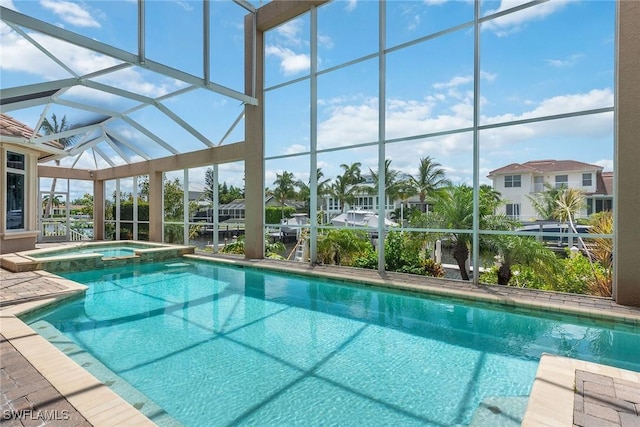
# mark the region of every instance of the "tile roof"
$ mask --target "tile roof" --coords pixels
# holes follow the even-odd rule
[[[32,128],[10,116],[4,114],[0,114],[0,136],[8,136],[20,138],[26,138],[28,139],[34,136],[34,132]],[[64,147],[56,141],[46,141],[44,144],[54,148],[63,149]]]
[[[598,174],[596,182],[597,186],[595,194],[599,194],[612,195],[613,193],[613,172],[603,172],[600,174]]]
[[[593,170],[602,171],[603,167],[596,165],[586,163],[572,160],[538,160],[530,161],[520,164],[516,162],[494,170],[489,173],[489,176],[510,173],[537,173],[560,172],[566,172],[588,170]]]

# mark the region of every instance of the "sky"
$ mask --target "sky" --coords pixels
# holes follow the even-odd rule
[[[379,80],[385,78],[385,121],[386,157],[392,159],[392,168],[415,175],[421,157],[430,156],[440,163],[454,183],[471,183],[473,175],[473,133],[468,131],[474,120],[474,58],[473,1],[434,0],[388,1],[386,7],[386,70],[381,77],[378,55],[379,5],[377,1],[353,0],[332,2],[318,8],[317,148],[318,164],[328,179],[341,173],[340,165],[361,162],[364,173],[378,168],[378,148],[374,145],[352,149],[351,145],[375,143],[379,138]],[[485,125],[613,107],[615,2],[611,0],[553,0],[484,22],[480,31],[479,124]],[[312,97],[309,77],[311,58],[310,17],[308,13],[268,32],[265,37],[265,118],[266,186],[272,186],[277,174],[287,170],[303,181],[308,180]],[[481,183],[489,183],[488,172],[511,163],[543,159],[576,160],[613,169],[613,114],[606,113],[479,130]],[[137,5],[135,1],[110,1],[0,0],[0,5],[133,53],[137,53]],[[200,77],[203,73],[202,2],[146,1],[146,57]],[[211,81],[243,93],[243,18],[247,11],[230,1],[211,1]],[[47,57],[19,33],[1,23],[0,74],[2,89],[69,77],[70,73]],[[205,90],[198,90],[162,101],[163,105],[217,145],[242,111],[242,102]],[[93,80],[154,98],[182,89],[187,84],[137,67],[131,67]],[[94,52],[74,47],[28,29],[24,32],[81,75],[116,65],[119,61]],[[130,116],[182,152],[204,148],[204,144],[156,108],[146,106]],[[61,100],[85,102],[120,113],[136,106],[138,102],[80,86],[61,94]],[[130,141],[152,157],[168,156],[169,152],[121,120],[113,120],[104,127],[120,141]],[[94,121],[97,115],[56,103],[49,111],[78,123]],[[526,3],[521,0],[482,1],[481,16],[486,17]],[[220,166],[220,180],[242,187],[242,163]],[[89,169],[110,166],[88,151],[78,159],[67,159],[63,164]],[[39,106],[8,113],[34,127],[44,108]],[[195,190],[205,182],[203,168],[190,172],[190,187]],[[244,137],[242,120],[222,143],[241,141]],[[124,163],[107,143],[99,144],[100,151],[118,165]],[[131,161],[142,160],[138,154],[115,142]],[[452,134],[427,138],[422,136],[449,130]],[[168,175],[183,178],[181,172]]]

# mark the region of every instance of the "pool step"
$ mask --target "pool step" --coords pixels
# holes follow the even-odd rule
[[[484,399],[479,405],[475,412],[469,427],[520,427],[528,402],[528,396],[510,396],[508,397],[489,397]]]

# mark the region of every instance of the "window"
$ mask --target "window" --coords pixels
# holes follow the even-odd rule
[[[20,230],[25,228],[25,155],[12,152],[7,152],[6,207],[6,230]]]
[[[506,175],[505,178],[505,188],[520,187],[521,187],[521,175]]]
[[[588,187],[592,186],[592,174],[590,173],[583,173],[582,176],[582,186],[584,187]]]
[[[506,215],[511,218],[518,219],[520,215],[520,204],[506,204]]]
[[[354,209],[369,210],[373,210],[374,206],[373,205],[373,197],[369,196],[359,196],[355,198],[354,205]]]
[[[568,188],[568,175],[557,175],[555,178],[555,188],[562,188],[560,187]]]
[[[540,192],[544,190],[544,177],[542,176],[535,176],[534,179],[534,191],[536,192]]]

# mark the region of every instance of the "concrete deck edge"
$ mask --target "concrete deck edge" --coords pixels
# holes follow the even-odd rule
[[[636,372],[590,362],[548,354],[542,355],[529,399],[527,407],[521,426],[526,427],[554,427],[573,426],[575,384],[575,370],[582,370],[624,380],[640,383],[640,372]]]

